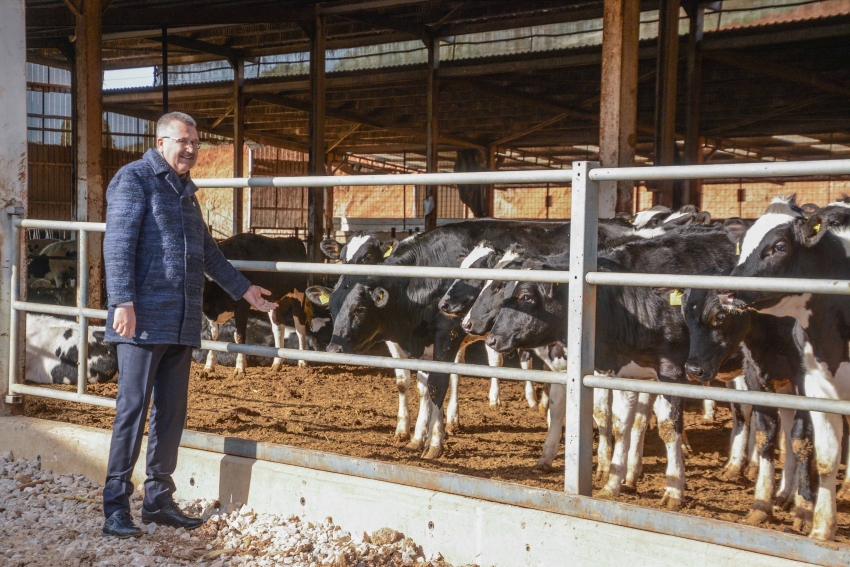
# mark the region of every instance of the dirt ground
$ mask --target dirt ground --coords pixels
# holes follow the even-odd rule
[[[546,435],[546,419],[526,405],[521,383],[502,382],[501,407],[491,409],[486,398],[490,381],[463,377],[460,386],[461,433],[449,438],[445,455],[436,461],[424,461],[393,443],[398,403],[394,376],[390,371],[353,367],[317,366],[305,369],[290,366],[275,374],[268,368],[249,368],[244,379],[231,378],[232,368],[219,366],[216,379],[202,379],[202,365],[193,363],[189,397],[188,429],[429,468],[560,491],[563,485],[563,464],[553,472],[539,475],[532,473]],[[694,454],[686,458],[687,486],[684,513],[741,523],[747,513],[753,496],[753,484],[744,477],[738,484],[720,480],[721,469],[729,453],[730,411],[719,403],[714,423],[703,423],[701,407],[696,404],[687,406],[686,429]],[[620,501],[661,509],[660,501],[665,485],[666,455],[653,420],[646,438],[643,475],[636,494],[622,494]],[[114,413],[109,409],[27,397],[26,415],[110,429]],[[850,501],[839,501],[838,542],[850,542]],[[774,521],[763,526],[770,529],[792,531],[792,513],[776,510]],[[90,394],[114,397],[117,389],[115,383],[89,386]],[[414,422],[418,399],[410,406]],[[554,463],[563,463],[562,449]]]

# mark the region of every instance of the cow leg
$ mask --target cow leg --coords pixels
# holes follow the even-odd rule
[[[303,351],[307,350],[307,316],[303,307],[303,294],[300,298],[296,297],[291,302],[293,314],[294,326],[299,346],[299,350]],[[308,367],[307,361],[303,360],[298,360],[298,366],[302,368]]]
[[[207,355],[205,366],[203,372],[203,377],[208,379],[215,377],[215,369],[217,352],[210,350]],[[219,324],[213,321],[208,320],[210,332],[210,341],[217,341],[219,336]]]
[[[784,408],[778,410],[779,416],[784,448],[783,461],[783,470],[780,485],[773,504],[787,511],[793,503],[796,490],[797,464],[795,457],[794,459],[791,435],[795,413],[795,410]]]
[[[501,405],[499,383],[497,378],[492,378],[491,381],[488,397],[490,407],[496,407]],[[485,349],[487,353],[488,361],[488,365],[492,367],[499,367],[503,366],[503,355],[485,345]]]
[[[547,422],[549,417],[548,411],[550,403],[550,384],[544,384],[541,389],[540,400],[538,406],[538,413],[547,415]]]
[[[654,409],[658,422],[659,435],[666,445],[667,453],[667,468],[666,473],[667,485],[661,503],[671,510],[679,510],[684,502],[685,481],[684,460],[682,446],[683,412],[683,399],[674,397],[658,396],[654,405]]]
[[[775,471],[774,454],[776,445],[778,412],[776,408],[771,408],[760,406],[755,406],[753,412],[753,425],[756,432],[756,440],[759,459],[758,476],[755,488],[755,495],[749,513],[743,522],[752,525],[758,525],[771,519],[773,515],[773,496],[775,480]]]
[[[234,342],[237,344],[245,344],[246,338],[248,314],[249,308],[247,302],[239,301],[237,305],[234,316],[235,320],[235,327]],[[244,354],[239,353],[236,358],[235,367],[233,374],[233,378],[244,378],[246,369],[246,358]]]
[[[597,493],[596,498],[602,498],[613,499],[619,496],[622,483],[625,478],[631,435],[638,399],[638,393],[614,390],[612,394],[612,428],[614,444],[614,448],[610,466],[608,480],[604,487]]]
[[[816,472],[814,468],[814,459],[813,426],[810,412],[804,411],[797,411],[791,433],[793,454],[796,461],[797,477],[797,491],[794,501],[795,507],[793,529],[804,535],[811,530],[813,518],[815,497],[813,481]]]
[[[636,410],[635,417],[631,432],[631,438],[629,448],[628,465],[625,482],[623,488],[632,491],[637,491],[637,482],[642,476],[642,459],[645,436],[650,417],[650,413],[655,399],[654,395],[642,393],[638,395],[638,404]]]
[[[846,464],[845,469],[845,477],[841,487],[836,497],[840,500],[850,501],[850,442],[848,445],[845,461]],[[850,416],[845,416],[845,420],[848,426],[850,430]]]
[[[268,314],[270,321],[274,340],[275,348],[280,349],[283,345],[283,336],[285,329],[282,330],[283,325],[281,324],[282,316],[279,316],[278,311],[278,307],[269,312]],[[271,369],[274,373],[280,371],[284,361],[278,357],[274,357],[273,364]]]
[[[815,445],[815,458],[819,480],[816,502],[813,517],[813,528],[810,535],[814,539],[830,541],[834,539],[837,528],[836,487],[837,474],[840,464],[840,456],[843,431],[843,420],[840,415],[811,412]],[[817,391],[809,388],[807,383],[807,392]]]
[[[449,435],[454,435],[460,432],[458,398],[459,375],[455,374],[450,374],[450,381],[449,399],[446,412],[446,433]],[[465,363],[465,354],[466,346],[464,345],[459,349],[454,361],[460,364]]]
[[[710,422],[714,422],[715,418],[716,404],[714,400],[704,400],[703,405],[703,421]]]
[[[593,418],[598,431],[597,464],[597,470],[595,476],[595,480],[605,483],[607,480],[611,463],[611,448],[610,444],[611,436],[611,390],[606,389],[596,388],[593,393],[594,397]]]
[[[720,478],[728,482],[738,482],[746,461],[752,411],[752,406],[748,404],[730,404],[732,419],[731,439],[730,443],[731,447],[729,458],[721,473]],[[741,390],[747,390],[743,376],[738,376],[732,381],[726,383],[726,387]]]
[[[553,413],[555,418],[551,418],[542,450],[542,454],[532,472],[537,473],[548,472],[552,470],[552,464],[560,444],[561,437],[564,427],[564,423],[566,415],[566,386],[558,384],[552,384],[550,390],[550,417]]]
[[[397,442],[405,442],[410,439],[409,424],[410,417],[408,408],[407,397],[411,383],[411,375],[409,370],[399,369],[395,369],[396,382],[399,398],[399,405],[397,417],[397,425],[395,433],[395,438]],[[387,341],[386,344],[393,358],[398,359],[402,359],[407,358],[402,349],[395,343]]]
[[[537,408],[538,402],[534,385],[531,381],[525,381],[525,398],[531,409]],[[520,356],[520,365],[522,369],[527,370],[533,369],[533,360],[531,359],[530,352],[526,351],[521,351]]]
[[[443,454],[445,441],[445,422],[443,410],[443,405],[449,384],[449,376],[443,373],[429,373],[428,382],[428,424],[427,429],[428,445],[423,452],[422,459],[435,459]],[[459,330],[458,323],[454,322],[439,330],[435,336],[434,351],[434,361],[445,362],[454,360],[458,353],[464,337]]]
[[[428,386],[429,374],[424,372],[417,372],[417,389],[419,396],[419,408],[413,437],[405,448],[411,450],[421,453],[423,449],[429,420],[429,393]]]

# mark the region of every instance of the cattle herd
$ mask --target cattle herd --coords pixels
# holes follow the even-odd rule
[[[679,383],[725,381],[726,387],[850,401],[850,300],[847,296],[618,286],[600,286],[597,293],[595,367],[599,374]],[[307,286],[307,277],[301,274],[245,272],[251,281],[271,290],[280,307],[268,316],[274,345],[280,347],[292,325],[300,347],[339,353],[363,353],[385,344],[392,356],[463,362],[468,346],[482,340],[490,365],[501,365],[506,354],[518,351],[523,367],[531,368],[536,357],[551,371],[565,372],[568,285],[536,282],[343,275],[331,287]],[[661,207],[598,222],[598,267],[600,271],[669,274],[719,275],[850,280],[850,199],[845,198],[821,208],[797,205],[794,198],[776,197],[758,220],[729,219],[719,222],[690,206],[674,211]],[[775,505],[795,508],[795,529],[821,540],[834,539],[837,528],[837,498],[850,497],[850,479],[837,491],[844,423],[840,415],[733,404],[730,454],[722,477],[735,481],[749,459],[757,461],[758,475],[748,523],[759,524],[770,520]],[[353,264],[541,270],[568,270],[571,222],[538,222],[483,219],[450,224],[400,241],[381,242],[375,234],[357,232],[343,245],[329,238],[321,248],[330,259]],[[686,501],[684,453],[687,447],[681,398],[596,389],[593,416],[599,435],[596,476],[605,485],[595,496],[615,499],[623,489],[635,488],[641,471],[644,436],[653,411],[667,454],[666,487],[661,502],[674,511]],[[427,459],[439,458],[448,434],[459,433],[458,375],[416,373],[420,412],[412,429],[407,397],[415,382],[410,371],[396,370],[399,405],[396,438]],[[77,330],[71,322],[45,317],[28,336],[27,378],[38,382],[75,383]],[[304,246],[298,239],[241,234],[219,243],[229,260],[306,261]],[[553,384],[538,401],[534,385],[526,384],[528,405],[548,408],[549,428],[535,471],[550,470],[560,444],[566,409],[566,387]],[[253,317],[244,301],[234,302],[213,282],[207,282],[203,304],[212,339],[231,317],[235,324],[235,343],[245,342]],[[93,362],[90,381],[112,380],[116,371],[102,345],[88,349]],[[781,438],[785,445],[782,481],[775,487],[774,453]],[[61,265],[35,258],[46,271],[38,280],[62,271]],[[490,405],[500,404],[498,383],[492,380]],[[212,375],[217,356],[210,352],[204,372]],[[102,329],[91,328],[90,345],[102,340]],[[244,373],[245,361],[240,355],[235,362],[235,372]],[[55,367],[41,361],[55,354]]]

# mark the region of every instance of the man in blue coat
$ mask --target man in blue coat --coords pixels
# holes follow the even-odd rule
[[[200,527],[202,520],[185,515],[171,499],[176,488],[171,476],[176,468],[178,448],[186,416],[188,385],[192,348],[200,346],[203,287],[206,273],[235,299],[242,297],[258,310],[268,312],[277,306],[261,297],[271,293],[252,284],[227,261],[206,228],[195,194],[197,188],[188,176],[198,157],[199,139],[194,119],[184,113],[175,112],[163,115],[156,126],[156,148],[148,150],[143,158],[120,169],[108,186],[104,258],[108,304],[106,341],[117,343],[119,374],[115,417],[103,500],[105,519],[103,534],[126,538],[142,534],[130,515],[129,497],[134,489],[130,479],[140,451],[149,402],[153,400],[149,423],[145,492],[141,520],[190,529]]]

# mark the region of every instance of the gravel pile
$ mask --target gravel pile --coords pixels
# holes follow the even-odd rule
[[[137,491],[131,498],[134,519],[147,532],[142,538],[121,540],[100,535],[103,521],[101,502],[102,487],[85,479],[82,475],[60,475],[41,469],[40,461],[14,460],[10,451],[0,456],[0,566],[41,566],[144,567],[182,565],[214,567],[234,566],[353,567],[452,567],[438,554],[426,558],[416,542],[389,528],[383,528],[370,534],[346,532],[329,518],[320,523],[308,522],[294,516],[287,518],[271,514],[258,514],[247,506],[231,504],[224,508],[216,501],[179,501],[182,509],[205,518],[206,524],[193,532],[150,524],[146,526],[140,522],[142,495]]]

